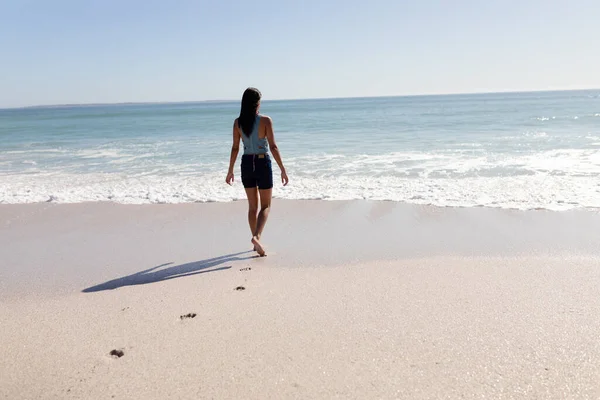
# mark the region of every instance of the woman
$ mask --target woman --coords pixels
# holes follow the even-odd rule
[[[248,215],[248,220],[252,235],[251,241],[254,246],[254,250],[261,256],[265,256],[266,252],[260,241],[261,235],[268,217],[272,198],[273,179],[269,147],[281,171],[281,178],[284,186],[288,184],[289,180],[281,159],[280,153],[275,141],[271,118],[259,114],[261,94],[257,88],[247,88],[242,96],[240,116],[233,123],[233,143],[231,151],[229,170],[225,182],[231,186],[234,180],[233,170],[239,151],[240,138],[245,146],[241,164],[241,179],[246,192],[249,206]],[[257,209],[260,200],[260,211]]]

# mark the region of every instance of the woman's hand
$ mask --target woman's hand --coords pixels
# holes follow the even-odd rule
[[[226,183],[231,186],[234,180],[234,176],[233,172],[228,172],[227,176],[226,177]]]
[[[284,186],[285,186],[289,183],[289,179],[287,175],[286,171],[282,171],[281,173],[281,177],[283,185]]]

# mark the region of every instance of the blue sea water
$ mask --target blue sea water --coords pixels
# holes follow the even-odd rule
[[[524,209],[545,209],[600,208],[600,90],[585,91],[459,95],[278,101],[263,101],[261,112],[273,118],[276,138],[291,180],[287,188],[277,184],[273,192],[276,198],[303,199],[364,199],[463,207],[482,206]],[[0,110],[0,203],[112,201],[123,203],[165,203],[227,201],[245,198],[239,175],[239,158],[236,168],[236,184],[232,187],[225,184],[232,133],[232,124],[239,111],[239,101],[171,104],[135,104],[49,107]]]

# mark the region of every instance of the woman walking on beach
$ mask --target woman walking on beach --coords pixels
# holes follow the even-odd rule
[[[233,143],[231,151],[229,170],[225,182],[230,185],[234,182],[234,167],[239,151],[240,138],[245,148],[241,164],[241,177],[248,201],[248,220],[252,235],[252,241],[255,251],[261,256],[266,255],[265,250],[260,241],[261,235],[269,214],[272,196],[273,180],[271,161],[269,153],[269,147],[281,171],[281,177],[283,185],[287,185],[289,180],[285,169],[283,165],[280,153],[275,141],[273,130],[272,121],[270,117],[259,114],[261,94],[257,88],[247,88],[242,96],[240,115],[233,123]],[[260,200],[260,212],[258,206]]]

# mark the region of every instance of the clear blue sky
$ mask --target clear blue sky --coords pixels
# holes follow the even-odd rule
[[[238,99],[247,86],[258,86],[266,99],[394,95],[413,94],[600,88],[600,0],[437,0],[306,0],[302,1],[270,0],[155,1],[151,0],[0,0],[0,107],[47,104]]]

